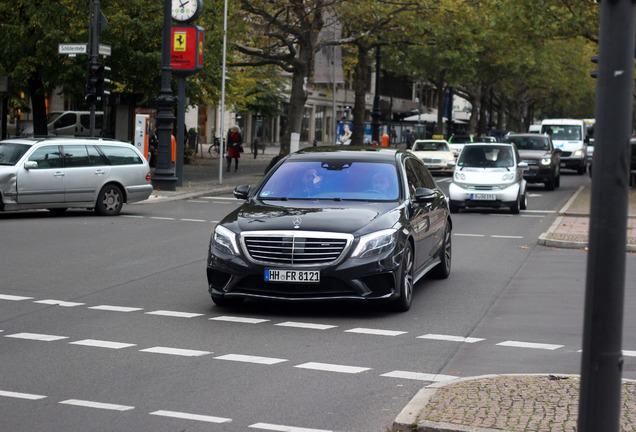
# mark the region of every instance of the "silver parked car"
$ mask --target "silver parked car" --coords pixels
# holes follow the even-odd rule
[[[94,138],[50,137],[46,138],[19,138],[0,141],[0,211],[44,208],[61,212],[69,208],[90,208],[102,215],[118,215],[124,203],[131,203],[147,199],[153,191],[148,162],[134,146],[124,142]]]
[[[526,191],[527,183],[523,176],[523,171],[528,168],[528,164],[522,161],[514,144],[506,143],[473,143],[466,144],[458,159],[453,176],[453,180],[449,188],[449,206],[451,213],[455,213],[461,208],[488,207],[492,208],[509,207],[512,214],[518,214],[520,210],[525,210],[527,206],[527,195]]]

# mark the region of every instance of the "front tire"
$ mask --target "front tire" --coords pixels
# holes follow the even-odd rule
[[[119,186],[112,184],[108,184],[102,188],[98,195],[98,198],[96,203],[95,210],[98,214],[105,216],[116,216],[121,210],[123,205],[124,197],[123,191]]]
[[[444,235],[444,240],[440,254],[441,262],[431,270],[431,275],[438,279],[446,279],[450,274],[451,268],[452,254],[452,250],[451,229],[448,223],[445,228]]]
[[[392,303],[393,309],[397,312],[405,312],[410,309],[412,302],[414,280],[413,276],[414,268],[414,262],[413,251],[410,243],[407,240],[402,255],[401,273],[400,274],[399,291],[400,297]]]

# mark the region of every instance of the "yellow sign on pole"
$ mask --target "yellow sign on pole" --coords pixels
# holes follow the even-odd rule
[[[173,35],[173,49],[174,51],[185,52],[187,44],[186,45],[187,36],[187,32],[175,31]]]

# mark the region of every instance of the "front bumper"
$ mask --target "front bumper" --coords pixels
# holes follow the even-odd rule
[[[393,250],[377,257],[365,259],[346,259],[332,266],[304,268],[299,266],[282,266],[255,264],[242,257],[229,255],[212,248],[208,256],[207,272],[208,288],[212,297],[222,298],[252,298],[294,301],[301,300],[310,301],[339,299],[348,300],[387,300],[399,297],[398,286],[402,249],[400,245]],[[265,269],[276,270],[320,270],[320,283],[278,282],[265,281]]]
[[[466,187],[461,187],[454,182],[450,184],[449,191],[450,204],[460,208],[479,207],[489,207],[493,208],[510,207],[518,202],[520,183],[515,183],[503,189],[497,187],[481,186],[474,186],[470,185]]]

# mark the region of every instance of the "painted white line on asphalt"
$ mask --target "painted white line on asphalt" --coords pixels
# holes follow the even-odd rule
[[[8,295],[0,294],[0,300],[19,301],[26,300],[30,300],[34,298],[32,297],[26,297],[22,296]]]
[[[632,357],[636,357],[636,351],[628,350],[623,350],[622,353],[625,356]]]
[[[100,340],[88,339],[84,339],[86,340],[81,340],[68,343],[70,344],[86,346],[95,347],[114,349],[119,349],[131,347],[137,344],[124,343],[108,341]]]
[[[85,304],[83,303],[68,302],[64,301],[51,299],[46,299],[48,300],[38,300],[33,302],[35,303],[51,305],[56,305],[64,307],[70,307],[81,306]]]
[[[276,326],[289,327],[309,329],[324,330],[330,329],[338,327],[334,325],[316,324],[312,323],[296,322],[292,322],[288,321],[283,323],[275,324]]]
[[[4,337],[13,338],[31,340],[44,341],[48,342],[52,341],[56,341],[64,339],[68,339],[68,337],[63,336],[49,335],[45,334],[27,333],[15,333],[17,334],[7,335]]]
[[[445,341],[457,342],[468,343],[473,343],[480,342],[486,339],[480,338],[476,338],[456,336],[451,335],[435,334],[427,334],[425,335],[419,336],[416,338],[427,339]]]
[[[201,316],[204,314],[195,313],[191,313],[174,311],[161,310],[157,310],[157,311],[146,312],[146,314],[150,315],[167,316],[172,317],[187,318],[191,318]]]
[[[121,411],[126,411],[134,409],[134,406],[129,406],[97,402],[84,400],[71,399],[59,402],[61,404],[92,408],[108,410]]]
[[[90,307],[87,309],[102,310],[106,311],[123,312],[131,312],[143,310],[143,308],[131,307],[114,306],[110,305],[97,305],[99,306]]]
[[[542,218],[546,216],[544,215],[535,215],[521,214],[520,217],[533,218]]]
[[[256,324],[263,323],[269,321],[268,319],[259,319],[243,317],[223,316],[217,316],[219,317],[215,317],[208,319],[210,320],[221,321],[241,323]]]
[[[426,381],[436,382],[445,381],[458,378],[457,377],[448,375],[434,374],[421,373],[417,372],[399,371],[393,371],[380,376],[387,377],[405,379],[413,380]]]
[[[270,431],[285,432],[332,432],[334,431],[319,429],[313,429],[296,427],[281,425],[272,424],[264,423],[255,423],[257,424],[250,425],[249,428],[266,430]]]
[[[240,362],[270,365],[276,364],[288,361],[289,360],[284,359],[265,357],[245,355],[233,354],[230,354],[221,356],[214,357],[214,359]]]
[[[150,415],[162,416],[167,417],[199,421],[213,423],[227,423],[232,421],[228,418],[216,417],[214,416],[200,415],[180,412],[161,410],[153,412],[151,412]]]
[[[207,205],[208,201],[201,200],[197,200],[191,199],[186,201],[189,203],[206,203]]]
[[[7,397],[20,399],[33,400],[37,400],[41,399],[46,398],[46,396],[33,394],[14,392],[8,391],[4,391],[0,390],[0,396],[3,397]]]
[[[521,236],[517,236],[503,235],[490,235],[491,238],[497,238],[514,239],[522,239],[525,237]]]
[[[181,356],[192,357],[201,356],[210,354],[213,352],[205,351],[193,350],[173,348],[167,347],[154,347],[140,350],[142,352],[154,353],[159,354],[164,354]]]
[[[392,336],[396,336],[408,333],[404,331],[396,331],[376,329],[366,328],[356,328],[348,330],[344,332],[363,334],[375,335]]]
[[[452,234],[455,236],[476,237],[485,237],[485,235],[481,234],[471,234],[457,233]]]
[[[177,219],[172,217],[167,217],[151,216],[150,219],[159,220],[168,220],[173,221]]]
[[[142,219],[146,217],[145,216],[137,215],[121,215],[121,217],[132,218]]]
[[[358,373],[364,372],[372,369],[370,368],[360,367],[330,364],[314,362],[310,362],[294,366],[297,368],[316,370],[332,372],[345,373],[353,374]]]
[[[554,210],[523,210],[520,212],[525,213],[545,213],[549,214],[552,213],[556,213],[556,211]]]
[[[538,343],[534,343],[515,341],[506,341],[495,345],[501,346],[512,347],[525,348],[538,349],[551,350],[555,350],[563,347],[563,345],[546,344]]]
[[[207,220],[197,219],[188,219],[184,218],[179,220],[189,222],[200,222],[204,223],[208,221]]]

